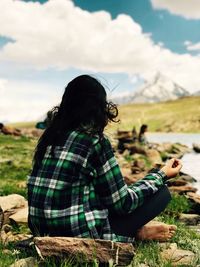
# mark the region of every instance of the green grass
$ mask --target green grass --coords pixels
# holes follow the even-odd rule
[[[172,132],[195,133],[200,133],[200,129],[199,125],[200,121],[200,95],[195,97],[187,97],[172,101],[150,104],[132,104],[122,105],[118,106],[119,110],[119,115],[120,123],[112,123],[107,127],[107,131],[112,133],[117,130],[115,129],[132,130],[132,126],[136,126],[138,132],[141,124],[148,124],[150,132]],[[31,121],[33,122],[23,122],[11,123],[10,126],[20,128],[34,128],[36,123],[37,122]]]
[[[0,178],[1,180],[0,195],[7,195],[13,193],[17,193],[26,196],[26,188],[20,186],[22,183],[22,181],[26,181],[28,173],[30,172],[32,160],[34,148],[36,144],[36,140],[25,137],[14,137],[10,136],[0,135],[0,162],[1,160],[0,169]]]
[[[0,195],[7,195],[13,193],[17,193],[27,197],[27,189],[19,186],[22,182],[25,182],[30,171],[32,162],[33,152],[37,141],[38,140],[24,137],[16,137],[0,135],[0,161],[5,161],[0,164]],[[190,206],[187,199],[183,196],[173,195],[172,200],[166,209],[158,218],[160,220],[164,222],[178,225],[178,231],[172,241],[177,243],[178,247],[190,250],[199,255],[200,247],[200,236],[183,224],[177,223],[177,216],[182,212],[188,212]],[[158,266],[163,267],[168,267],[172,266],[170,262],[164,262],[160,257],[159,252],[160,250],[159,243],[155,242],[139,242],[135,244],[137,252],[133,262],[132,266],[138,266],[142,263],[148,263],[150,267]],[[13,263],[17,259],[27,257],[32,255],[35,256],[37,252],[33,251],[30,253],[21,252],[17,256],[14,246],[10,244],[6,246],[0,243],[0,267],[6,267]],[[51,259],[46,261],[42,266],[52,267],[57,266],[65,267],[78,266],[74,261],[74,259],[71,259],[64,261],[59,265]],[[17,233],[24,233],[30,231],[26,228],[13,226],[13,230]],[[7,248],[14,254],[8,255],[2,251]],[[197,266],[200,262],[200,255],[198,259],[192,266]],[[98,266],[95,262],[90,265],[85,263],[85,266]],[[131,160],[131,158],[127,158],[127,160]]]
[[[119,117],[122,123],[118,124],[113,124],[109,126],[107,130],[114,132],[117,128],[121,129],[131,130],[135,125],[138,132],[141,124],[148,124],[150,133],[155,131],[162,132],[173,132],[196,133],[200,132],[199,122],[200,124],[200,96],[197,97],[186,97],[175,101],[171,101],[153,104],[133,104],[123,105],[119,106]]]
[[[171,216],[174,218],[176,218],[182,213],[188,213],[191,209],[191,204],[187,198],[183,195],[180,195],[175,193],[172,195],[172,199],[166,208],[164,214]]]
[[[17,128],[34,128],[36,124],[36,122],[35,121],[31,121],[29,122],[22,122],[10,123],[9,126]]]

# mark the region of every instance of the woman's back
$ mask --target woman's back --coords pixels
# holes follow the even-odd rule
[[[85,232],[89,229],[77,229],[80,228],[73,224],[73,219],[79,216],[83,228],[87,228],[85,224],[84,195],[87,187],[91,187],[90,183],[93,175],[91,167],[88,158],[91,152],[93,143],[98,142],[98,138],[92,138],[88,135],[74,131],[70,131],[66,136],[66,141],[63,146],[55,146],[52,152],[51,146],[48,146],[41,164],[40,168],[34,168],[28,180],[29,210],[29,221],[31,221],[31,229],[35,234],[62,235],[71,236],[83,234],[87,235],[87,233],[81,233],[81,231]]]

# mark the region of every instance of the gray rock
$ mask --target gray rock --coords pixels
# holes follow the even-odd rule
[[[146,155],[148,158],[152,163],[153,164],[157,164],[155,163],[162,164],[162,159],[159,152],[157,150],[153,149],[150,149],[146,150]]]
[[[170,192],[181,194],[189,192],[191,192],[195,193],[197,190],[195,187],[187,185],[183,186],[170,186],[169,188]]]
[[[181,180],[183,180],[190,183],[197,182],[197,180],[191,176],[187,174],[180,172],[180,176]]]
[[[188,225],[197,225],[200,221],[200,215],[196,214],[186,214],[182,213],[181,215],[180,213],[179,220],[180,221]]]
[[[192,192],[187,192],[187,195],[186,195],[189,200],[190,200],[192,204],[192,209],[196,212],[194,213],[200,214],[200,195]]]
[[[169,247],[168,249],[164,249],[161,253],[161,256],[164,260],[169,261],[171,262],[172,266],[180,266],[184,265],[189,266],[193,266],[192,264],[196,259],[195,254],[192,252],[187,250],[177,249],[175,248],[177,247]]]
[[[11,221],[15,221],[18,224],[27,224],[28,222],[28,207],[23,208],[18,210],[16,210],[18,211],[9,217],[9,218]]]
[[[189,226],[190,229],[194,231],[198,234],[200,234],[200,224],[196,225]]]
[[[5,196],[1,196],[0,199],[0,205],[3,211],[6,211],[10,209],[17,208],[25,207],[27,206],[27,202],[23,196],[16,194],[10,194],[12,195]]]
[[[36,259],[33,257],[29,257],[27,258],[21,259],[17,261],[11,265],[9,266],[12,267],[35,267],[37,263]]]

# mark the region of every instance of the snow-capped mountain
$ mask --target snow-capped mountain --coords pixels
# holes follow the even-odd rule
[[[143,86],[133,93],[128,94],[124,97],[113,98],[112,100],[117,103],[121,104],[130,103],[153,103],[166,101],[171,100],[175,100],[181,97],[188,96],[191,94],[185,89],[176,83],[159,73],[158,72],[152,80],[153,81],[148,81],[143,84]]]
[[[200,96],[200,90],[198,92],[197,90],[194,94],[193,92],[193,96]]]
[[[147,82],[139,89],[134,94],[132,102],[139,103],[143,103],[147,102],[151,103],[178,99],[178,98],[190,95],[188,91],[176,83],[164,76],[159,73],[153,78],[152,82]]]

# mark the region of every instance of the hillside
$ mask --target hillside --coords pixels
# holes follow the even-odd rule
[[[120,124],[110,125],[108,126],[108,130],[124,129],[128,130],[132,129],[133,125],[139,130],[140,125],[144,123],[149,125],[149,131],[154,132],[154,131],[165,132],[171,132],[200,133],[200,96],[192,97],[187,97],[183,98],[173,101],[169,101],[160,103],[148,104],[149,103],[141,104],[131,104],[123,105],[119,106],[119,117],[121,121]]]
[[[192,96],[188,97],[185,97],[177,100],[158,103],[131,104],[121,105],[118,106],[119,112],[120,123],[115,124],[113,123],[106,128],[110,131],[115,131],[117,128],[122,129],[131,130],[134,124],[139,130],[140,125],[144,123],[149,125],[149,131],[153,132],[157,131],[164,132],[171,132],[200,133],[200,96]],[[26,123],[21,122],[17,123],[10,124],[11,126],[19,128],[33,128],[37,122]]]

